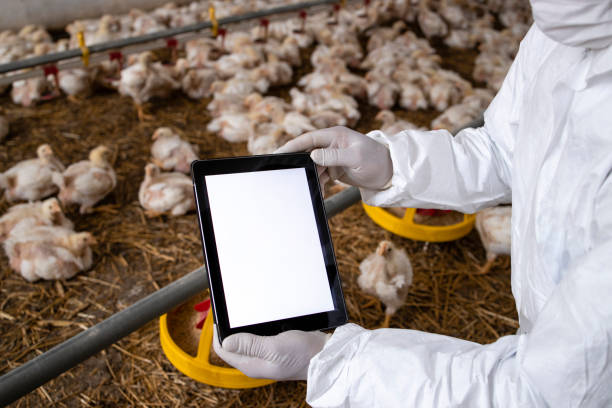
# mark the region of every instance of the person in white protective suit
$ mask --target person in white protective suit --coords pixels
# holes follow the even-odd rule
[[[323,178],[330,177],[361,187],[362,198],[370,205],[451,209],[470,213],[499,203],[512,202],[512,289],[521,323],[518,332],[486,345],[419,331],[396,329],[367,330],[351,323],[336,329],[333,335],[294,331],[266,338],[247,334],[232,335],[214,347],[222,358],[248,375],[258,377],[307,380],[307,400],[313,407],[584,407],[612,407],[612,0],[531,0],[534,21],[501,88],[484,115],[484,127],[464,129],[453,138],[448,131],[404,131],[391,136],[375,130],[366,136],[345,128],[331,128],[304,134],[282,147],[279,152],[307,150],[324,171]]]

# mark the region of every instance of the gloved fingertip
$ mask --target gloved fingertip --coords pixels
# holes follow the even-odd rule
[[[321,166],[324,166],[324,154],[322,149],[316,149],[311,152],[310,156],[313,161],[317,164]]]
[[[239,344],[238,337],[234,335],[226,338],[224,340],[222,344],[222,347],[225,351],[230,352],[237,352],[239,348]]]

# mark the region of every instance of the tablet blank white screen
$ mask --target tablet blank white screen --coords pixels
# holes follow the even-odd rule
[[[298,168],[219,175],[205,176],[229,320],[231,328],[328,311],[334,308],[311,200],[305,169]]]

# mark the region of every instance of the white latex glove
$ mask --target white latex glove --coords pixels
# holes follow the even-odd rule
[[[345,127],[338,126],[306,133],[290,141],[275,151],[275,153],[288,153],[304,151],[311,151],[311,158],[319,166],[319,176],[322,187],[329,179],[336,180],[359,187],[372,190],[382,190],[393,175],[393,167],[388,148],[382,144],[362,134]]]
[[[247,333],[238,333],[225,338],[222,347],[219,342],[215,324],[213,338],[213,347],[216,353],[227,363],[251,378],[263,378],[277,380],[306,380],[311,359],[322,350],[327,340],[331,335],[319,331],[307,332],[294,330],[281,333],[275,336],[259,336]]]

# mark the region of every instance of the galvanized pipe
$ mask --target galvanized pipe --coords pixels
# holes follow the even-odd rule
[[[0,377],[0,406],[6,405],[18,399],[109,346],[184,302],[191,297],[208,288],[207,275],[203,266],[190,273],[101,322],[58,345]],[[325,201],[327,217],[332,217],[360,200],[359,190],[353,186],[337,194]]]

